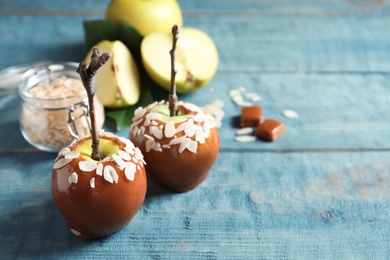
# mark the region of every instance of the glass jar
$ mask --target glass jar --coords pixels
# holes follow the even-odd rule
[[[20,128],[23,136],[33,146],[41,150],[55,152],[70,144],[73,140],[90,135],[90,125],[87,94],[83,86],[79,75],[76,71],[78,67],[78,63],[66,62],[41,66],[30,69],[24,74],[19,86],[19,95],[21,99]],[[103,126],[104,120],[104,110],[103,106],[97,99],[95,94],[95,112],[97,127],[99,129]]]

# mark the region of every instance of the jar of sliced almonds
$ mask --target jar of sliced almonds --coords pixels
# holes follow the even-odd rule
[[[76,71],[78,67],[78,63],[58,63],[31,69],[25,73],[19,87],[19,95],[21,99],[20,128],[25,139],[31,144],[40,150],[56,152],[76,139],[90,135],[90,125],[87,95],[82,83],[79,75]],[[95,100],[95,110],[97,126],[98,129],[102,127],[104,122],[104,109],[102,104],[97,100]]]

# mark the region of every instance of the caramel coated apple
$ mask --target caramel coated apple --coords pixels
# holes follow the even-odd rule
[[[101,152],[105,158],[100,161],[91,160],[91,137],[82,139],[61,150],[53,167],[51,187],[54,200],[57,207],[63,216],[67,220],[70,231],[75,235],[82,238],[100,238],[113,234],[126,226],[137,212],[145,199],[147,184],[144,162],[141,151],[133,145],[130,140],[107,133],[99,133]]]
[[[164,102],[156,102],[145,108],[138,108],[135,113],[129,134],[130,139],[142,152],[147,163],[146,168],[147,175],[158,184],[172,190],[182,192],[189,190],[199,185],[208,175],[210,169],[216,159],[219,152],[220,138],[215,123],[214,118],[195,105],[179,102],[178,107],[180,113],[176,116],[170,116],[168,105]]]

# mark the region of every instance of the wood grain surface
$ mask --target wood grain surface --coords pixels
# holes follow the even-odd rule
[[[216,75],[206,87],[196,92],[180,96],[181,100],[204,106],[218,99],[223,101],[225,116],[219,131],[221,139],[220,153],[207,178],[200,186],[186,193],[172,193],[150,182],[146,199],[141,209],[126,228],[108,238],[91,241],[81,240],[68,233],[66,223],[55,207],[50,190],[51,170],[56,154],[39,151],[24,141],[19,129],[19,99],[16,93],[0,96],[0,259],[331,259],[390,259],[390,133],[390,2],[377,0],[312,1],[296,0],[259,1],[255,0],[202,0],[190,1],[178,0],[184,14],[184,25],[201,29],[210,35],[218,47],[220,65]],[[108,1],[50,1],[0,0],[0,70],[11,66],[41,61],[83,61],[87,51],[84,42],[83,20],[103,19]],[[241,108],[230,99],[229,90],[244,86],[245,92],[259,94],[263,99],[254,103],[262,106],[264,117],[277,119],[285,123],[287,130],[278,141],[241,143],[234,140]],[[299,113],[299,118],[285,118],[282,113],[288,108]],[[156,89],[155,99],[165,98],[166,92]],[[125,128],[116,134],[126,137],[129,129]]]

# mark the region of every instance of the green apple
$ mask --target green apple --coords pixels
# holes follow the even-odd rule
[[[100,42],[96,45],[101,53],[106,52],[112,52],[112,57],[108,62],[102,66],[99,72],[96,76],[97,95],[102,104],[106,107],[113,108],[119,108],[133,105],[138,102],[140,95],[140,75],[135,60],[127,47],[120,41],[109,41],[105,40]],[[89,64],[92,51],[90,51],[85,58],[86,63]]]
[[[176,48],[176,56],[175,64],[177,72],[176,77],[176,92],[183,93],[194,91],[206,85],[212,78],[216,72],[218,67],[218,52],[216,46],[211,38],[205,33],[198,29],[192,28],[182,28]],[[145,37],[141,44],[141,51],[142,61],[145,68],[150,77],[160,86],[168,90],[170,86],[171,71],[169,51],[172,49],[172,37],[167,34],[159,33],[152,33]]]
[[[135,28],[143,37],[153,32],[169,33],[173,24],[177,24],[181,26],[183,21],[181,10],[176,0],[112,0],[109,5],[106,11],[106,16],[107,20],[128,24]]]
[[[100,151],[105,158],[108,157],[113,157],[113,155],[117,153],[119,149],[119,145],[114,140],[106,139],[100,139],[100,146],[99,144]],[[75,148],[76,149],[74,150],[79,152],[81,157],[85,160],[92,160],[91,155],[92,139],[88,139]]]

